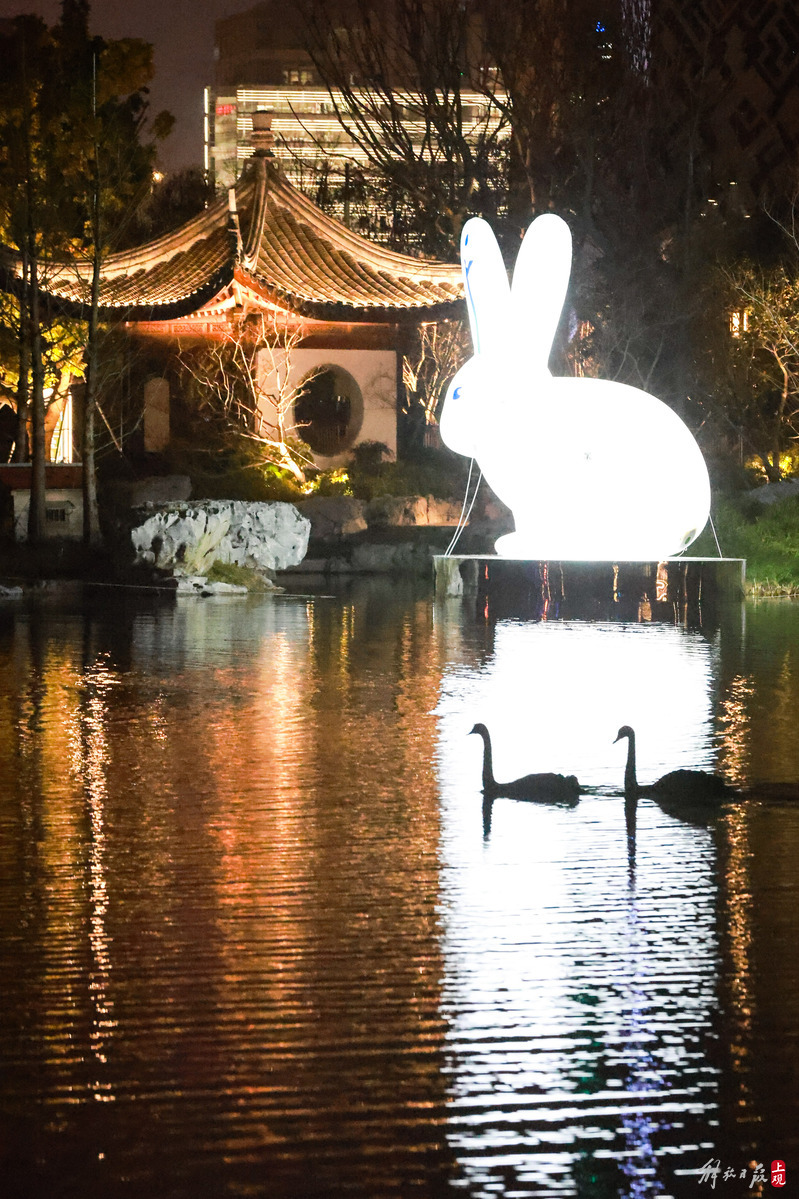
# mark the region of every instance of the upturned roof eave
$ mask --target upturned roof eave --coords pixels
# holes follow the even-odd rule
[[[259,296],[269,305],[311,320],[344,324],[349,323],[393,324],[417,323],[421,320],[434,320],[453,319],[464,315],[464,301],[462,297],[430,303],[421,303],[417,305],[357,305],[334,301],[318,301],[276,288],[250,271],[246,271],[239,264],[234,273],[235,280]]]
[[[276,160],[253,157],[246,165],[236,187],[254,182],[257,198],[253,223],[249,232],[246,265],[254,261],[256,243],[260,238],[267,218],[269,196],[277,199],[284,208],[322,240],[379,271],[398,277],[425,279],[436,277],[443,283],[461,288],[461,264],[443,262],[436,259],[415,258],[364,237],[316,206],[311,199],[288,182]]]
[[[465,315],[464,302],[461,298],[450,301],[444,301],[429,305],[394,307],[360,307],[331,303],[292,301],[292,310],[311,319],[334,323],[413,324],[429,321],[455,319]]]
[[[460,316],[463,305],[459,266],[409,257],[370,242],[315,207],[310,199],[290,186],[277,167],[261,158],[244,171],[235,188],[236,201],[220,198],[181,228],[133,250],[108,255],[103,264],[103,286],[107,301],[100,304],[99,315],[103,321],[167,321],[201,314],[236,278],[271,304],[305,319],[338,323],[401,324]],[[317,261],[303,263],[309,245],[300,241],[296,261],[283,264],[274,277],[265,277],[259,252],[273,211],[289,213],[320,245]],[[51,279],[39,286],[49,310],[77,319],[86,319],[91,309],[87,299],[91,282],[87,263],[53,262]],[[156,292],[165,285],[162,279],[153,284],[155,270],[168,271],[175,260],[223,235],[228,239],[225,248],[218,242],[207,275],[201,263],[193,278],[181,281],[179,264],[170,285],[171,298],[159,300]],[[0,247],[0,286],[20,297],[23,291],[20,257],[8,247]],[[324,275],[330,249],[343,256],[341,284],[332,287]],[[353,302],[347,302],[347,278],[363,266],[364,276],[352,290]],[[125,301],[108,302],[113,293],[127,295]],[[374,285],[374,300],[368,295],[370,272]],[[309,284],[309,291],[292,286],[296,282]],[[317,299],[312,293],[321,276]]]
[[[98,308],[98,318],[104,322],[129,322],[179,319],[192,315],[207,306],[232,283],[234,276],[234,263],[232,259],[201,287],[176,300],[163,303],[143,302],[114,305],[100,304]],[[44,287],[41,291],[44,303],[51,312],[74,320],[88,320],[92,306],[86,301],[76,300]],[[23,292],[23,282],[15,272],[4,265],[0,265],[0,284],[3,290],[20,298]]]

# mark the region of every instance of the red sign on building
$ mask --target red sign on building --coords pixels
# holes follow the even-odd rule
[[[771,1164],[771,1185],[774,1187],[781,1187],[786,1185],[786,1169],[785,1162],[778,1160],[774,1160]]]

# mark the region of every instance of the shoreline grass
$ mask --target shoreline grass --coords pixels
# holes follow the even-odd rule
[[[742,496],[719,495],[713,499],[712,518],[721,551],[724,556],[746,559],[746,595],[754,598],[799,598],[799,495],[766,505],[746,494]],[[691,548],[693,554],[716,557],[719,551],[709,524]]]

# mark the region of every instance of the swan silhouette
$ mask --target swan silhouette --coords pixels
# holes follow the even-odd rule
[[[650,795],[658,801],[679,801],[685,804],[717,805],[739,793],[718,775],[696,770],[679,769],[668,773],[651,784],[641,786],[637,781],[636,768],[636,749],[635,732],[628,724],[618,730],[614,743],[626,738],[628,742],[628,747],[624,781],[625,798],[628,803],[633,802],[641,795]]]
[[[489,731],[483,723],[476,723],[469,734],[477,734],[483,739],[483,758],[482,777],[484,800],[484,805],[498,797],[510,798],[519,800],[578,803],[580,787],[576,777],[553,773],[531,774],[506,783],[499,782],[494,778],[492,746]]]
[[[497,540],[496,552],[507,557],[568,560],[661,560],[686,548],[702,531],[710,510],[710,486],[706,465],[693,435],[675,412],[660,400],[639,389],[609,380],[552,376],[547,366],[567,289],[572,254],[570,229],[559,216],[545,213],[531,224],[519,250],[511,286],[491,227],[478,217],[465,222],[461,240],[461,261],[475,355],[451,379],[442,410],[439,433],[449,448],[476,460],[491,488],[513,512],[516,531]],[[652,479],[679,479],[679,487],[652,488]]]

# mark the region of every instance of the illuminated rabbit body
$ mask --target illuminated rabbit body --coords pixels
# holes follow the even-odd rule
[[[565,222],[552,214],[534,220],[523,241],[510,287],[497,243],[487,223],[477,218],[466,223],[462,236],[461,255],[475,356],[452,378],[441,415],[441,437],[452,450],[476,459],[489,485],[513,513],[517,530],[496,542],[497,552],[505,556],[544,559],[662,559],[687,547],[704,527],[709,513],[710,489],[707,470],[698,445],[687,427],[667,405],[641,390],[611,381],[551,376],[547,364],[565,295],[571,266],[571,238]]]

